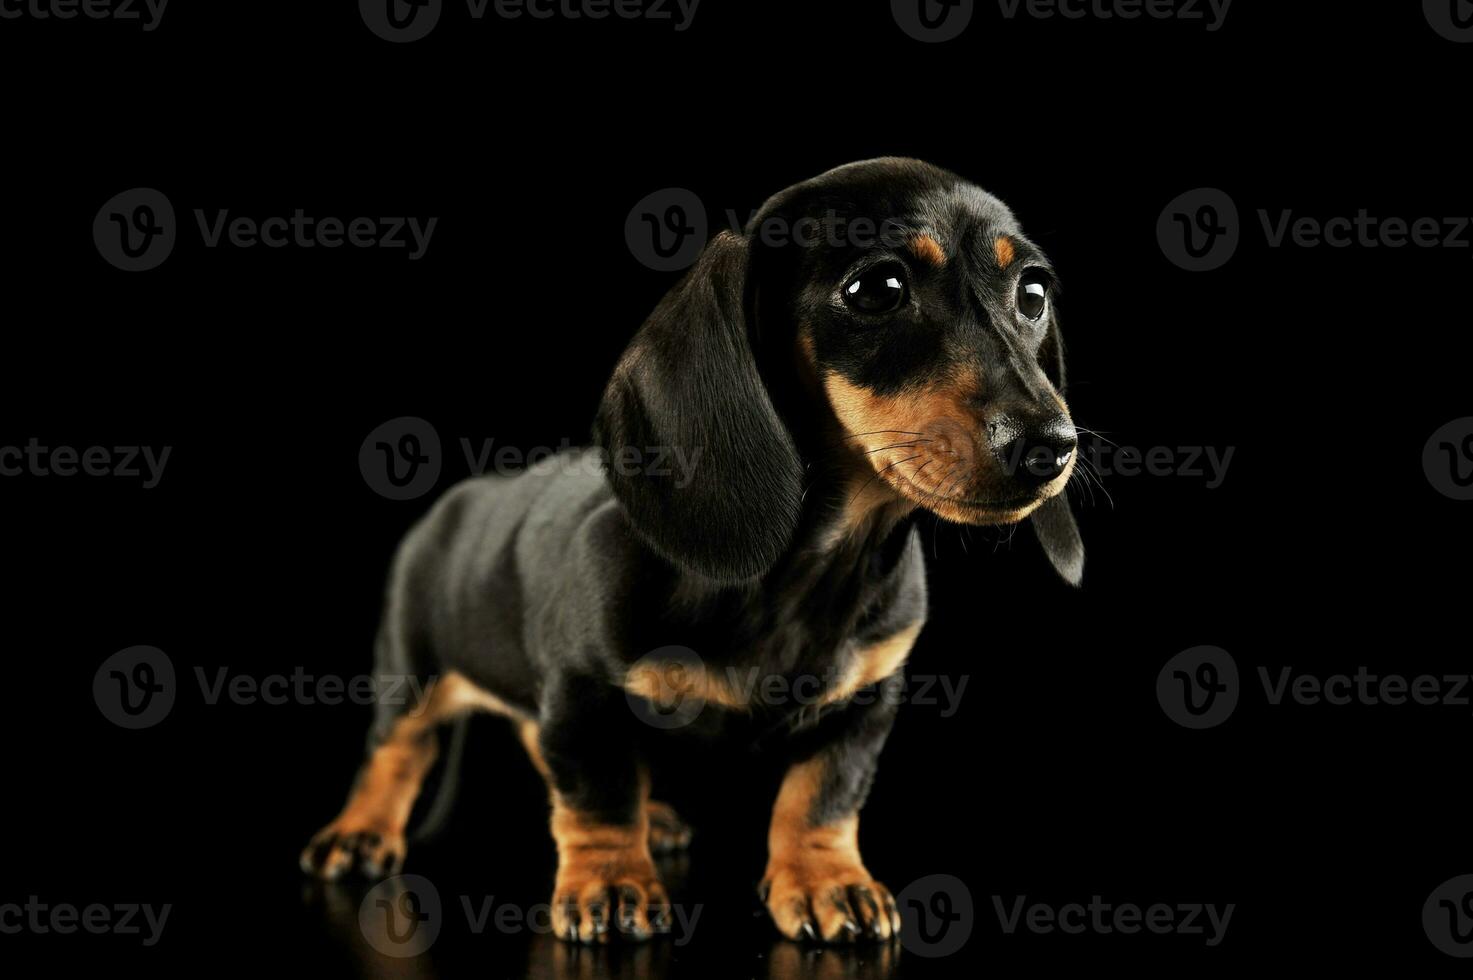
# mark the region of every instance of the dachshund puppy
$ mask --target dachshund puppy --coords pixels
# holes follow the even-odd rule
[[[1075,466],[1076,432],[1063,397],[1064,371],[1052,267],[1001,201],[950,173],[916,160],[883,159],[843,166],[771,197],[745,234],[721,233],[636,334],[609,381],[595,424],[596,447],[544,461],[515,477],[478,477],[452,488],[405,538],[393,566],[375,655],[378,673],[422,677],[427,692],[416,706],[380,706],[364,765],[344,810],[302,853],[304,870],[331,879],[352,871],[386,875],[401,865],[411,807],[438,752],[437,725],[479,709],[510,716],[549,787],[558,863],[552,907],[554,929],[566,940],[642,939],[671,928],[670,907],[651,855],[690,838],[674,811],[650,797],[653,739],[762,737],[787,768],[772,811],[762,895],[776,927],[789,938],[828,942],[895,937],[900,925],[894,898],[863,866],[857,821],[895,712],[894,698],[856,696],[900,673],[926,617],[926,588],[915,518],[922,510],[959,523],[999,525],[1030,519],[1051,562],[1068,582],[1079,584],[1084,550],[1062,492]],[[667,711],[690,698],[707,708],[686,726],[652,725],[637,706]],[[809,683],[815,698],[767,698],[745,677]],[[674,452],[695,463],[691,473],[649,463]]]

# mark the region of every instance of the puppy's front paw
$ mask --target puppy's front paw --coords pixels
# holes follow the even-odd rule
[[[340,818],[315,835],[301,854],[299,862],[304,873],[327,880],[335,880],[355,870],[372,879],[393,875],[402,866],[407,848],[403,834],[382,827]]]
[[[886,940],[899,935],[900,919],[895,900],[887,888],[871,878],[861,864],[818,853],[795,860],[771,864],[759,891],[777,927],[787,938],[830,943],[856,942],[863,939]]]
[[[614,850],[598,849],[565,857],[559,867],[552,906],[554,932],[565,940],[589,943],[606,943],[614,933],[635,941],[645,941],[657,933],[670,932],[671,913],[668,898],[646,851],[629,848]]]

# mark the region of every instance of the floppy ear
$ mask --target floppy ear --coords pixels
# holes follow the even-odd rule
[[[1081,584],[1085,557],[1085,551],[1078,527],[1069,505],[1066,494],[1062,491],[1042,504],[1031,518],[1033,529],[1048,559],[1057,572],[1070,584],[1077,587]],[[1038,356],[1040,365],[1057,391],[1062,395],[1065,389],[1064,349],[1057,313],[1051,310],[1049,331]]]
[[[748,244],[743,237],[725,231],[709,244],[683,280],[663,298],[624,353],[604,394],[594,429],[612,485],[636,532],[659,554],[680,566],[721,582],[739,582],[762,575],[788,547],[798,520],[803,470],[791,436],[780,420],[756,364],[746,309]],[[649,466],[659,453],[669,464]]]

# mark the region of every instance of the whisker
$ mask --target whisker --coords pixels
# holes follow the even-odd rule
[[[920,436],[924,433],[905,430],[874,430],[869,432],[851,434],[846,436],[847,439],[854,439],[869,435],[882,434],[896,434],[911,435]]]
[[[868,455],[883,451],[890,449],[909,447],[932,441],[926,438],[921,440],[914,440],[910,442],[899,443],[867,451],[863,454]]]
[[[1091,435],[1112,446],[1118,448],[1118,444],[1106,437],[1102,432],[1084,427],[1075,424],[1075,431]]]
[[[1112,497],[1099,474],[1090,470],[1079,470],[1076,466],[1076,471],[1081,473],[1085,479],[1085,485],[1090,486],[1090,480],[1095,485],[1099,487],[1100,491],[1104,494],[1112,510],[1114,509],[1113,497]],[[1091,488],[1090,495],[1092,505],[1093,503],[1093,491]]]
[[[910,461],[922,457],[925,453],[918,453],[918,454],[893,462],[882,469],[877,471],[870,479],[865,482],[849,501],[846,507],[851,506],[868,487],[873,482],[889,469],[902,463]]]

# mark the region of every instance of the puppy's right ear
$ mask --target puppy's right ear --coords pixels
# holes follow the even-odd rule
[[[746,301],[749,246],[743,237],[725,231],[710,243],[682,281],[664,297],[620,359],[600,406],[594,431],[614,490],[638,534],[658,553],[675,564],[721,582],[735,583],[761,576],[788,547],[798,520],[803,470],[791,436],[778,417],[754,356]]]

